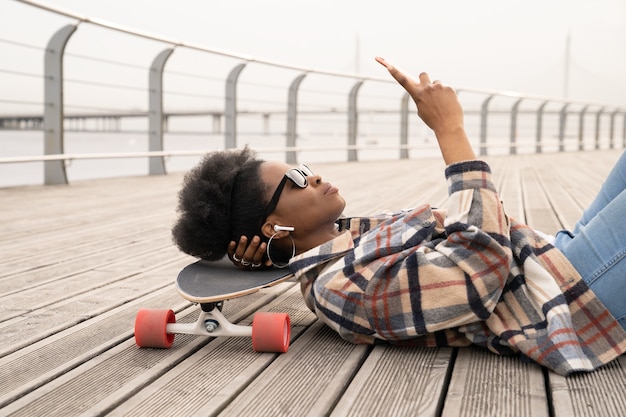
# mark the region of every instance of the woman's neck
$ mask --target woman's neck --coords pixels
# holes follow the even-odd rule
[[[323,244],[339,236],[342,232],[338,231],[335,223],[324,228],[319,228],[312,232],[299,234],[294,232],[294,242],[296,245],[296,254],[298,255]]]

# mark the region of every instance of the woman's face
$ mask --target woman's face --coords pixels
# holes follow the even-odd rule
[[[287,180],[274,211],[268,215],[267,221],[276,224],[295,227],[295,233],[311,233],[324,226],[332,225],[343,212],[345,205],[345,201],[339,194],[338,189],[328,182],[324,182],[320,175],[306,176],[308,184],[305,188],[301,188],[294,184],[291,180]],[[267,201],[269,201],[285,175],[293,167],[281,162],[264,162],[260,167],[261,180],[266,184],[268,190]]]

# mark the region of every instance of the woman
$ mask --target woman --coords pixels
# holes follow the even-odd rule
[[[453,89],[433,81],[423,72],[416,82],[380,58],[376,58],[413,97],[420,117],[435,132],[445,163],[450,198],[440,210],[424,205],[408,212],[374,218],[340,219],[345,203],[335,188],[305,166],[295,169],[283,163],[258,161],[248,149],[211,154],[187,176],[180,198],[181,215],[173,231],[175,241],[184,252],[206,259],[218,259],[228,252],[235,263],[250,270],[269,265],[283,266],[287,264],[300,282],[306,305],[345,339],[355,343],[387,342],[425,346],[465,346],[474,343],[499,354],[519,354],[564,375],[577,371],[592,371],[626,351],[624,285],[616,280],[626,279],[623,260],[625,231],[614,230],[617,241],[597,252],[595,240],[619,224],[619,207],[626,207],[626,159],[624,155],[607,180],[606,197],[596,199],[572,234],[558,233],[555,248],[536,232],[506,215],[491,179],[490,166],[476,159],[464,129],[462,109]],[[587,254],[591,247],[598,255],[594,260]],[[583,264],[572,258],[584,255]]]

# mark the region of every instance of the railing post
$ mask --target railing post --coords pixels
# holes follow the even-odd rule
[[[77,25],[67,25],[56,32],[49,41],[45,51],[44,62],[44,115],[43,119],[44,141],[44,155],[64,154],[64,111],[63,88],[63,62],[64,50],[68,40],[77,28]],[[48,185],[55,184],[68,184],[64,160],[55,160],[53,161],[44,161],[44,184]]]
[[[545,106],[549,103],[545,100],[539,107],[537,111],[536,135],[536,146],[535,153],[542,153],[542,137],[543,117]]]
[[[594,140],[595,145],[594,146],[595,150],[599,150],[600,148],[600,119],[605,107],[601,107],[596,114],[595,133],[595,142]]]
[[[491,95],[485,99],[481,107],[481,112],[480,135],[480,146],[479,155],[483,156],[487,155],[486,143],[487,141],[487,130],[488,108],[489,102],[493,99],[494,95]]]
[[[292,82],[289,88],[288,93],[287,121],[286,142],[286,148],[295,148],[297,137],[297,114],[298,92],[300,84],[306,76],[306,72],[296,77]],[[289,150],[286,154],[286,163],[291,164],[297,164],[297,156],[295,150]]]
[[[570,103],[566,103],[562,108],[560,112],[559,123],[559,139],[558,137],[559,145],[559,152],[563,152],[564,150],[564,145],[566,125],[567,115],[567,109]]]
[[[263,112],[265,113],[262,113],[263,125],[263,133],[261,133],[265,136],[269,136],[270,132],[270,121],[271,113],[267,112]]]
[[[222,132],[221,119],[222,118],[221,114],[215,113],[212,116],[213,123],[212,124],[212,133],[217,134],[221,133]]]
[[[232,69],[227,78],[226,84],[225,103],[225,149],[236,148],[237,144],[237,81],[241,71],[245,68],[246,63],[238,65]]]
[[[610,149],[614,149],[615,147],[615,141],[614,137],[615,131],[615,118],[618,112],[619,112],[618,108],[611,113],[610,118],[610,124],[609,141],[609,145]]]
[[[521,98],[516,101],[512,107],[511,112],[510,140],[510,154],[517,154],[517,124],[518,110],[519,106],[523,99]]]
[[[409,121],[409,101],[410,95],[406,92],[401,99],[401,107],[400,134],[400,143],[401,147],[400,152],[400,159],[409,159],[408,140],[408,135],[409,129],[408,125]]]
[[[585,114],[589,106],[587,105],[581,109],[579,116],[579,122],[578,143],[578,150],[583,152],[584,148],[584,120]]]
[[[349,145],[348,154],[348,161],[357,161],[357,152],[355,148],[357,142],[358,128],[358,121],[357,98],[358,91],[362,85],[364,81],[359,81],[354,84],[349,94],[348,105],[348,147]]]
[[[624,113],[623,123],[622,138],[622,148],[626,148],[626,113]]]
[[[162,51],[153,61],[150,68],[149,79],[149,109],[148,113],[149,125],[149,151],[163,151],[163,137],[165,120],[163,112],[163,72],[166,62],[173,52],[173,48],[169,48]],[[156,157],[149,157],[149,158],[149,175],[162,175],[166,174],[164,156]]]

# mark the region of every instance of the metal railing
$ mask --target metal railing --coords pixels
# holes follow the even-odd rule
[[[373,77],[368,75],[302,67],[170,39],[84,16],[31,0],[16,0],[27,5],[39,8],[76,21],[59,29],[50,39],[45,49],[43,82],[44,86],[43,114],[26,114],[0,115],[0,130],[21,129],[42,129],[44,136],[44,155],[0,157],[0,163],[44,162],[44,184],[67,184],[66,163],[76,159],[148,158],[150,175],[166,174],[166,157],[200,155],[207,150],[164,150],[164,140],[170,119],[208,115],[213,118],[213,130],[208,133],[223,138],[223,148],[240,147],[242,134],[237,130],[242,117],[261,117],[265,126],[259,136],[276,136],[284,138],[284,146],[264,148],[263,152],[284,152],[286,163],[296,163],[300,152],[316,150],[332,152],[345,151],[347,161],[357,161],[361,150],[397,149],[401,158],[410,158],[410,150],[425,146],[409,132],[414,123],[419,123],[408,98],[389,77]],[[595,149],[626,147],[626,108],[600,104],[498,91],[461,87],[456,90],[466,100],[466,124],[472,136],[478,138],[477,147],[481,156],[499,147],[506,148],[512,155],[525,148],[535,152]],[[77,113],[65,112],[68,106],[64,101],[64,84],[71,81],[64,77],[65,47],[70,39],[83,24],[166,45],[151,61],[147,83],[148,107],[146,111],[105,111]],[[166,65],[175,52],[183,50],[227,58],[231,65],[225,80],[221,80],[224,95],[217,98],[223,103],[210,110],[205,109],[197,111],[165,110],[164,78]],[[147,119],[148,150],[144,152],[68,153],[64,151],[64,133],[72,130],[71,121],[110,120],[105,130],[120,131],[120,119],[141,118]],[[286,103],[249,100],[250,109],[242,110],[238,90],[242,73],[251,64],[286,73],[291,81],[286,88]],[[323,115],[334,118],[331,123],[342,123],[341,134],[345,134],[345,143],[320,146],[304,146],[298,142],[305,134],[298,128],[302,118]],[[329,107],[311,102],[303,105],[301,101],[303,80],[318,76],[328,79],[341,79],[350,83],[347,93],[331,92],[343,96],[343,103]],[[370,122],[369,128],[388,123],[393,134],[379,134],[385,144],[361,142],[366,117],[377,119]],[[364,85],[379,85],[386,96],[360,94]],[[274,117],[284,121],[284,129],[274,134],[269,126]],[[557,131],[547,135],[547,124]],[[11,102],[10,98],[0,98],[0,102]],[[380,106],[391,100],[397,104]],[[7,69],[0,69],[0,73],[12,72]],[[575,123],[567,122],[576,116]],[[497,101],[505,102],[495,107]]]

